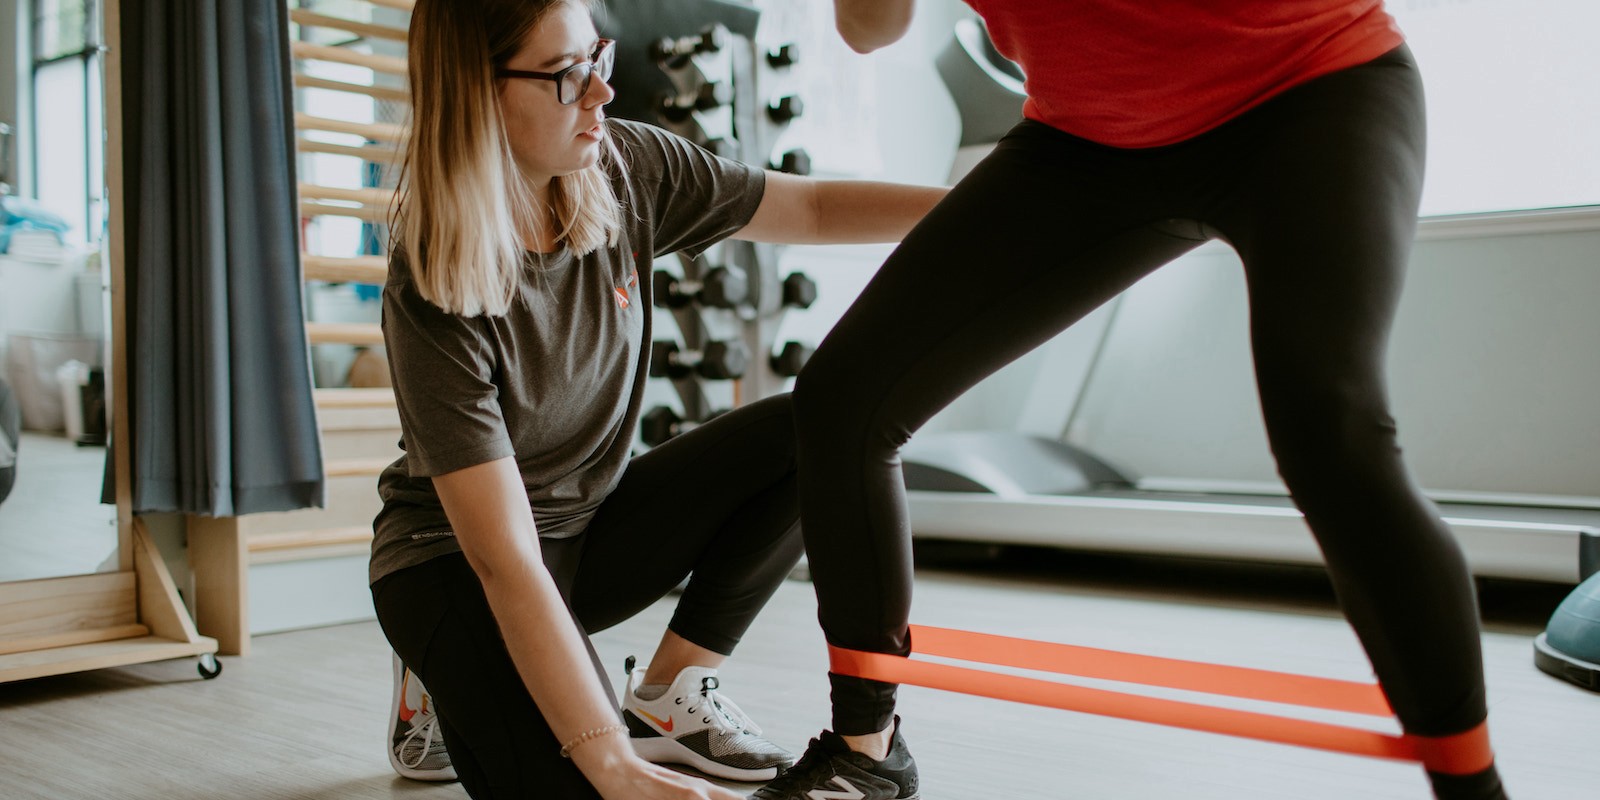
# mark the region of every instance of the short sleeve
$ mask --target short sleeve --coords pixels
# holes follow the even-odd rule
[[[390,281],[383,291],[382,324],[401,424],[407,470],[412,477],[431,477],[514,455],[499,402],[499,391],[495,381],[499,364],[488,318],[451,315],[421,297],[409,280]]]
[[[611,129],[628,161],[630,183],[648,195],[655,255],[680,252],[692,257],[746,226],[759,206],[765,189],[765,174],[761,169],[717,156],[682,137],[656,127],[639,123],[613,121]]]

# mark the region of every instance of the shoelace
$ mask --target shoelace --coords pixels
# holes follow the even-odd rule
[[[398,758],[405,767],[413,769],[419,768],[433,750],[437,733],[437,716],[431,713],[422,713],[417,716],[417,721],[410,728],[399,746]],[[416,755],[414,759],[408,759],[406,753],[421,736],[421,743],[415,750]]]
[[[777,785],[779,781],[787,779],[792,782],[804,780],[809,770],[819,761],[828,761],[829,755],[824,751],[820,739],[813,738],[798,760],[773,783],[768,785]]]
[[[761,735],[761,730],[751,717],[729,698],[721,694],[718,690],[720,683],[716,676],[703,677],[700,694],[715,712],[712,717],[721,728],[735,732],[744,732],[754,735]]]

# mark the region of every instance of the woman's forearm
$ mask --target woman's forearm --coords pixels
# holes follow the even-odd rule
[[[849,243],[898,242],[949,192],[948,188],[864,181],[818,181],[815,185],[816,243]]]
[[[542,562],[535,526],[520,475],[510,458],[436,477],[434,482],[461,547],[481,583],[511,657],[531,697],[560,742],[570,742],[583,733],[617,723],[616,713],[595,674],[588,652],[551,575]],[[625,735],[606,735],[588,741],[571,753],[576,763],[591,778],[632,754]]]
[[[618,724],[617,714],[596,678],[593,664],[554,582],[544,565],[537,560],[519,572],[503,572],[484,582],[485,593],[512,658],[532,698],[559,741],[568,744],[587,732]],[[605,770],[618,766],[632,753],[626,734],[616,732],[586,741],[570,753],[576,764],[592,781]]]
[[[768,173],[763,198],[752,220],[733,237],[751,241],[793,244],[828,244],[898,242],[948,192],[948,188],[849,180],[818,180],[779,173]]]

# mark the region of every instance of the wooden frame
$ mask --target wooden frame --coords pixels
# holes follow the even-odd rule
[[[302,268],[305,279],[335,282],[352,282],[381,285],[385,282],[387,274],[387,258],[382,256],[330,257],[304,254],[302,258]]]
[[[290,9],[290,20],[303,26],[329,28],[343,31],[365,37],[382,38],[402,42],[407,41],[408,31],[404,29],[336,17],[322,14],[301,8]]]
[[[117,572],[0,584],[0,682],[152,661],[217,653],[217,640],[198,635],[160,555],[139,519],[132,514],[129,447],[114,447],[118,538]],[[115,441],[124,441],[130,405],[127,375],[127,290],[125,266],[125,231],[121,104],[120,1],[107,0],[104,10],[105,38],[113,44],[105,58],[106,177],[110,200],[107,264],[111,278],[112,348],[110,377],[112,389],[111,428]]]
[[[376,100],[409,104],[410,98],[408,91],[393,88],[363,85],[305,75],[297,73],[293,78],[295,86],[302,88],[317,89],[366,96]]]
[[[400,142],[405,133],[404,126],[388,123],[358,123],[314,116],[298,112],[295,115],[295,127],[300,130],[311,130],[356,135],[372,140]]]
[[[403,76],[407,75],[407,62],[403,59],[357,52],[345,48],[294,41],[291,44],[291,53],[294,58],[299,59],[327,61],[362,67],[376,71]]]

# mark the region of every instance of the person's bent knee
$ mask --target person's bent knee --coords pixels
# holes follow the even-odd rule
[[[858,388],[850,386],[847,382],[834,379],[826,369],[813,370],[814,359],[796,378],[792,393],[792,410],[797,430],[805,437],[824,435],[829,431],[840,429],[864,410]]]
[[[1331,483],[1342,485],[1382,484],[1390,481],[1401,463],[1396,423],[1383,407],[1336,401],[1304,407],[1291,424],[1279,424],[1271,433],[1273,451],[1280,476],[1295,495],[1314,491]]]

